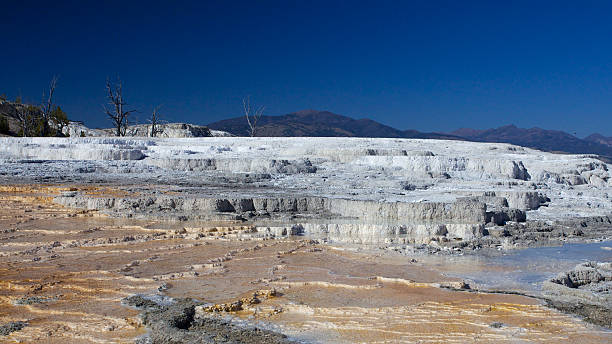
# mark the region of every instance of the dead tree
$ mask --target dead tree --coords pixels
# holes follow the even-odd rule
[[[118,77],[116,85],[113,85],[108,78],[106,84],[108,103],[110,106],[104,106],[105,112],[113,124],[116,136],[125,136],[126,134],[129,122],[129,115],[137,110],[125,110],[125,107],[128,105],[125,101],[122,94],[122,84],[120,79]]]
[[[158,133],[159,134],[163,133],[164,131],[164,127],[160,120],[159,115],[159,108],[162,106],[158,106],[153,109],[152,114],[149,120],[150,125],[150,131],[149,133],[150,137],[156,137]]]
[[[28,112],[26,107],[24,106],[17,106],[15,107],[16,113],[16,115],[20,125],[21,129],[21,133],[23,137],[27,136],[27,134],[29,130],[28,125],[29,125],[28,120]]]
[[[42,101],[40,107],[41,114],[42,120],[42,125],[40,135],[43,136],[48,136],[50,131],[49,122],[51,118],[51,114],[53,109],[53,99],[55,90],[57,83],[58,78],[54,75],[50,83],[48,96],[46,96],[44,90],[43,92]]]
[[[21,129],[21,134],[23,137],[30,136],[35,136],[36,123],[37,115],[37,108],[31,105],[20,105],[15,107],[17,118],[19,122]]]
[[[247,123],[249,127],[248,132],[251,137],[254,137],[256,132],[257,126],[258,121],[262,115],[265,108],[263,105],[254,110],[250,102],[250,97],[248,96],[243,99],[243,108]]]

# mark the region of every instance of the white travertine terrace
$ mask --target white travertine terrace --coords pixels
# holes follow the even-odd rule
[[[101,138],[0,138],[0,179],[6,182],[45,181],[100,182],[122,184],[156,184],[171,187],[181,184],[182,196],[173,199],[160,195],[149,195],[145,198],[128,200],[63,197],[58,201],[67,205],[101,209],[163,211],[167,210],[185,214],[203,213],[248,212],[272,214],[285,212],[318,214],[346,219],[359,219],[358,223],[328,222],[324,224],[295,222],[307,230],[319,230],[341,237],[345,233],[360,233],[357,242],[377,242],[381,232],[407,236],[417,242],[438,234],[467,239],[482,235],[484,224],[492,217],[491,212],[500,209],[509,220],[518,220],[522,211],[526,211],[527,220],[547,220],[591,216],[606,216],[612,214],[612,182],[610,166],[591,155],[554,154],[507,144],[438,140],[359,138],[248,138],[226,137],[188,138]]]

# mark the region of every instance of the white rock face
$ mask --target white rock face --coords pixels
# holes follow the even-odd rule
[[[202,137],[207,137],[212,135],[211,131],[205,126],[194,125],[185,123],[168,123],[164,124],[159,124],[156,129],[161,131],[156,136],[164,138],[179,138]],[[128,136],[141,137],[151,137],[151,125],[142,124],[140,125],[135,125],[128,127],[127,134]]]
[[[447,225],[439,224],[393,225],[388,225],[357,223],[350,224],[344,223],[321,224],[313,223],[304,223],[299,225],[304,232],[336,242],[341,242],[357,244],[420,244],[429,243],[432,239],[436,240],[444,238],[460,238],[467,241],[481,237],[484,231],[484,225],[480,224],[451,224]]]
[[[19,159],[50,160],[99,160],[103,161],[114,160],[139,160],[144,158],[144,153],[147,149],[146,142],[108,138],[95,140],[86,138],[74,139],[59,139],[50,144],[46,138],[22,138],[28,144],[8,144],[0,146],[0,156]]]
[[[64,135],[71,137],[82,137],[80,136],[89,137],[99,137],[108,136],[108,133],[106,131],[98,129],[91,129],[82,124],[78,122],[71,122],[65,127],[64,127],[62,131]]]
[[[99,207],[124,211],[177,212],[186,214],[239,213],[270,214],[285,213],[329,216],[355,220],[347,222],[329,222],[322,226],[297,220],[305,230],[324,230],[331,236],[353,235],[353,241],[425,241],[438,236],[468,238],[481,236],[484,223],[494,217],[496,222],[521,218],[521,211],[527,211],[527,219],[553,220],[581,216],[606,216],[612,214],[612,180],[609,166],[592,156],[553,154],[506,144],[413,139],[325,138],[241,138],[237,137],[173,138],[0,138],[0,182],[33,182],[107,182],[126,185],[159,184],[180,192],[180,197],[171,199],[155,196],[150,199],[81,201],[66,199],[62,202],[76,206]]]
[[[218,130],[211,130],[204,126],[182,123],[166,123],[156,126],[159,131],[156,136],[162,138],[183,138],[206,137],[233,137],[230,133]],[[87,137],[114,137],[114,129],[91,129],[78,122],[70,122],[70,124],[63,129],[63,134],[73,138],[82,136]],[[129,126],[126,135],[133,137],[151,137],[151,125],[145,124],[134,125]]]

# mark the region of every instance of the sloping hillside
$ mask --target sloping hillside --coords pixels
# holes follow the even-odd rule
[[[395,138],[441,138],[456,139],[458,138],[448,134],[424,133],[410,130],[404,131],[393,128],[369,119],[355,119],[325,111],[305,110],[281,116],[262,116],[259,120],[256,136],[279,137],[372,137]],[[236,117],[209,124],[208,128],[226,131],[238,136],[248,136],[248,126],[244,117]]]
[[[508,125],[497,128],[484,130],[478,130],[466,128],[460,129],[450,133],[459,136],[469,140],[484,142],[498,142],[509,143],[542,150],[556,152],[563,152],[579,154],[597,154],[612,158],[612,146],[608,146],[597,142],[590,141],[576,137],[563,131],[549,130],[538,128],[533,128],[529,129],[519,128],[513,125]]]
[[[606,137],[600,134],[596,133],[586,137],[585,140],[588,141],[601,144],[612,147],[612,137]]]

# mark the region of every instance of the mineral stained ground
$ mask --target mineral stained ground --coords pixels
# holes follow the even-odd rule
[[[0,138],[0,309],[1,341],[46,342],[336,342],[548,342],[571,341],[598,343],[612,340],[609,330],[610,290],[609,262],[595,262],[550,276],[537,295],[509,290],[480,291],[478,285],[444,273],[431,258],[519,250],[524,248],[611,240],[612,182],[609,166],[595,156],[553,154],[505,144],[421,140],[328,138],[239,138],[231,137],[179,139],[104,138]]]

